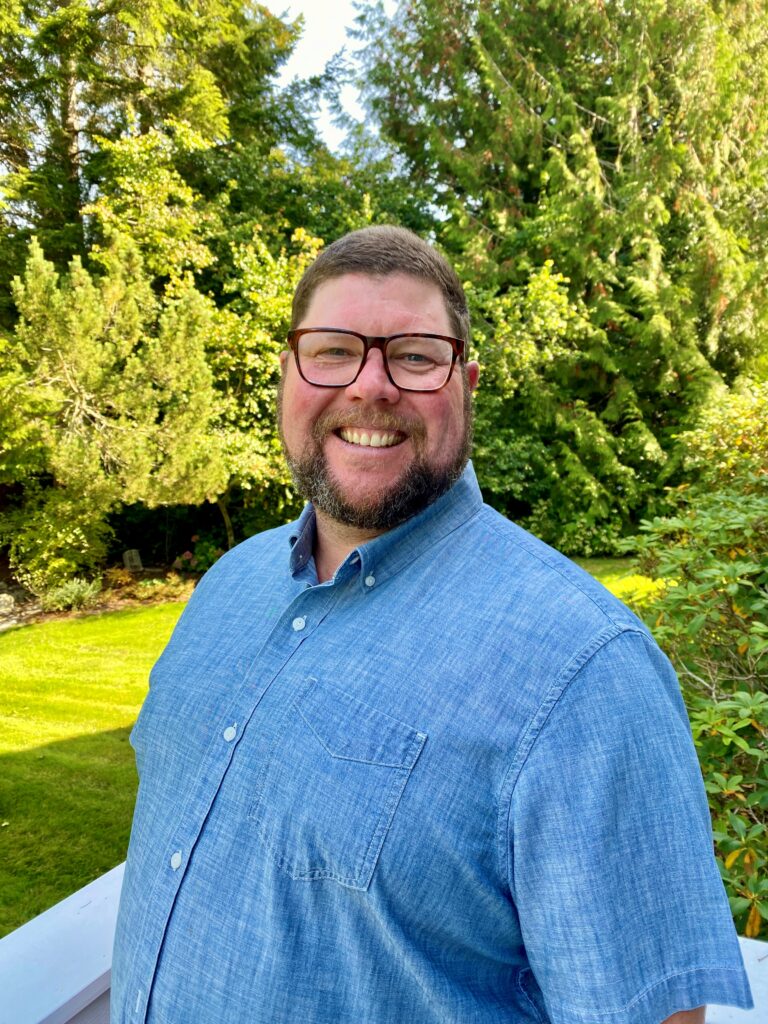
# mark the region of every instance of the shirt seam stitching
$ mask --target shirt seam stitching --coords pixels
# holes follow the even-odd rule
[[[704,971],[718,970],[741,974],[741,968],[726,966],[716,962],[703,964],[666,975],[643,989],[632,999],[627,1003],[615,1009],[602,1010],[589,1007],[581,1007],[571,1004],[560,1004],[565,1011],[583,1014],[588,1014],[594,1016],[610,1016],[627,1012],[639,1003],[648,993],[673,980]]]
[[[641,632],[637,624],[628,624],[624,626],[611,611],[610,609],[599,603],[595,599],[578,581],[567,574],[553,561],[547,561],[530,546],[526,546],[525,550],[542,565],[554,572],[569,585],[580,592],[595,608],[611,622],[622,628],[631,629]],[[508,542],[512,541],[515,547],[523,547],[522,540],[510,538],[502,528],[500,523],[494,518],[490,519],[489,526],[497,535]]]
[[[518,971],[516,982],[518,990],[529,1006],[535,1015],[538,1024],[544,1024],[539,1009],[532,1000],[523,983],[523,977],[526,972],[532,974],[532,969],[528,967]]]
[[[552,713],[575,680],[597,654],[619,637],[629,634],[637,635],[645,642],[647,638],[643,630],[630,624],[612,622],[596,635],[575,654],[564,667],[530,718],[516,749],[513,759],[502,780],[499,792],[497,837],[500,873],[514,901],[514,888],[510,858],[509,828],[512,799],[517,783],[528,760]]]

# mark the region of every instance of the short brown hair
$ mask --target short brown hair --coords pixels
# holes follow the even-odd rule
[[[465,342],[465,351],[470,339],[470,320],[465,294],[457,274],[445,258],[434,248],[409,229],[389,225],[362,228],[346,234],[321,251],[318,257],[306,270],[297,287],[293,298],[291,327],[296,328],[301,322],[319,285],[328,280],[350,273],[360,273],[375,276],[403,273],[435,284],[442,292],[451,326],[457,337]]]

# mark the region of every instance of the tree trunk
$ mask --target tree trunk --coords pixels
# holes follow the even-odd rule
[[[227,508],[225,501],[221,498],[217,498],[216,503],[220,511],[225,524],[227,539],[227,547],[230,549],[235,546],[235,539],[233,527]]]
[[[84,252],[84,241],[82,211],[82,180],[80,161],[80,144],[77,108],[77,76],[75,59],[70,55],[62,58],[59,105],[59,121],[58,128],[60,135],[57,146],[64,173],[64,177],[59,217],[68,226],[73,252]]]

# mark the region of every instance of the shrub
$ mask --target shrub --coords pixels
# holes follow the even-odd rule
[[[83,572],[91,573],[104,561],[110,529],[103,519],[103,510],[97,495],[76,496],[62,489],[52,488],[45,492],[30,484],[25,507],[3,512],[0,516],[0,544],[7,544],[11,567],[17,580],[34,594],[42,597]]]
[[[768,495],[740,494],[729,489],[708,494],[696,493],[677,515],[642,523],[639,566],[645,574],[665,582],[646,612],[656,638],[674,662],[684,684],[715,697],[738,688],[756,689],[768,679]]]
[[[173,561],[173,568],[178,571],[192,573],[205,573],[225,551],[214,539],[207,535],[201,536],[196,536],[191,537],[192,549],[184,552]]]
[[[757,937],[768,918],[768,700],[765,691],[768,680],[768,384],[746,384],[738,392],[718,394],[697,428],[679,437],[685,466],[698,474],[698,481],[673,493],[674,514],[642,523],[642,536],[637,539],[641,570],[663,584],[644,612],[646,620],[678,670],[701,763],[713,821],[716,855],[736,923],[748,937]]]
[[[703,412],[696,428],[679,436],[679,449],[684,467],[696,474],[698,490],[731,488],[740,493],[768,492],[768,381],[760,382],[741,379],[730,392],[724,387],[713,395],[712,399]]]
[[[768,496],[738,494],[728,489],[698,498],[677,516],[644,524],[641,566],[651,575],[667,580],[645,611],[654,635],[673,661],[681,680],[712,812],[717,859],[737,926],[749,937],[757,937],[768,916],[768,757],[768,697],[764,692],[768,675]]]
[[[142,600],[149,599],[153,601],[171,601],[188,599],[193,588],[193,583],[189,580],[185,579],[177,573],[172,572],[161,578],[152,578],[138,581],[132,589],[132,594]]]
[[[43,593],[40,597],[41,608],[45,611],[60,611],[92,607],[97,601],[101,588],[99,579],[90,581],[79,577],[75,577]]]
[[[131,571],[122,567],[116,566],[107,569],[104,574],[104,582],[107,589],[114,590],[120,590],[133,587],[135,581],[135,577]]]
[[[768,757],[765,740],[768,735],[768,694],[741,690],[718,702],[690,695],[689,708],[693,737],[697,747],[713,820],[718,862],[737,927],[749,937],[758,937],[763,921],[768,920],[768,879],[764,876],[768,864],[767,819],[768,805]]]

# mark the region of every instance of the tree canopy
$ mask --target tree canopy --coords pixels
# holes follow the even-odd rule
[[[502,0],[409,0],[390,22],[380,5],[369,5],[362,17],[368,102],[384,133],[445,215],[438,236],[473,285],[477,345],[484,367],[477,463],[486,492],[501,509],[525,517],[536,532],[574,552],[591,536],[591,546],[604,549],[648,508],[670,470],[675,435],[693,419],[712,388],[754,367],[766,349],[766,130],[768,126],[768,11],[763,0],[724,4],[710,0],[638,0],[634,3],[557,0],[528,4]]]
[[[323,243],[366,223],[399,222],[435,239],[461,271],[474,314],[474,341],[483,369],[477,404],[475,463],[488,500],[570,553],[612,552],[643,517],[665,509],[668,488],[696,474],[676,439],[740,376],[766,374],[766,340],[768,21],[765,0],[624,3],[409,0],[389,19],[380,4],[362,5],[357,32],[370,124],[350,135],[342,153],[331,153],[319,140],[313,119],[321,96],[334,100],[346,71],[333,61],[323,75],[280,88],[276,78],[303,29],[243,0],[16,0],[0,16],[4,60],[0,74],[0,473],[0,532],[20,573],[38,551],[61,574],[99,563],[116,513],[126,505],[218,504],[229,544],[239,535],[231,510],[255,508],[262,527],[296,508],[274,426],[274,393],[293,286],[306,263]],[[55,528],[57,501],[87,539],[73,544]]]
[[[4,60],[0,77],[0,238],[0,349],[0,482],[5,498],[0,530],[17,573],[37,591],[76,571],[92,569],[103,561],[114,513],[126,505],[218,504],[230,545],[236,538],[228,507],[231,501],[259,506],[262,526],[278,521],[293,501],[277,438],[273,408],[278,362],[297,276],[323,240],[379,218],[422,226],[410,188],[385,155],[372,155],[363,138],[344,156],[331,154],[318,138],[313,118],[321,94],[332,96],[337,86],[333,65],[325,75],[279,88],[276,77],[300,35],[302,22],[286,23],[259,5],[237,0],[142,0],[141,4],[83,0],[20,0],[0,21]]]

